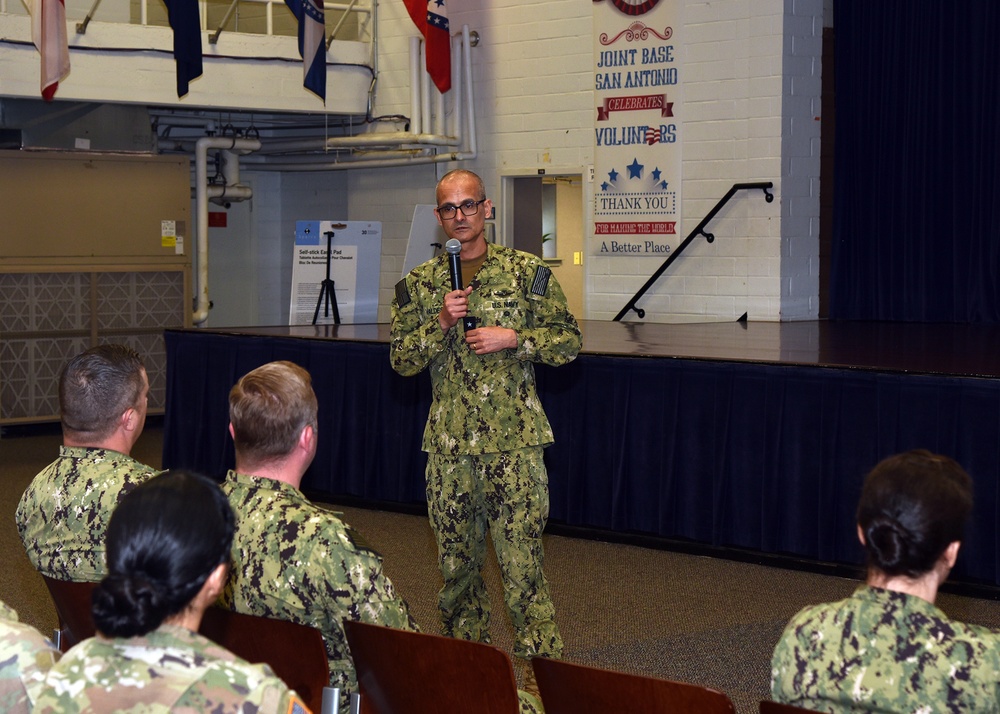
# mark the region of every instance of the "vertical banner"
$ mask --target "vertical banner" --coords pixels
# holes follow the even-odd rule
[[[311,324],[318,304],[317,325],[334,323],[333,298],[342,324],[377,322],[379,275],[381,252],[381,223],[354,221],[297,221],[293,262],[289,325]],[[332,282],[332,297],[328,309],[327,296],[331,291],[323,292],[323,284],[327,277],[328,256],[329,260],[329,278]],[[328,238],[330,245],[329,255],[327,251]]]
[[[681,216],[681,69],[674,27],[680,27],[680,0],[593,0],[595,56],[595,85],[594,220],[591,254],[666,257],[679,243],[678,232]]]

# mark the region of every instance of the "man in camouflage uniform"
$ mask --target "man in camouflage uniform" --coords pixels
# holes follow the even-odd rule
[[[0,711],[10,714],[28,714],[32,705],[38,698],[47,672],[59,658],[59,652],[37,630],[18,621],[17,613],[0,601]]]
[[[772,662],[772,696],[776,701],[825,712],[997,712],[1000,695],[1000,634],[980,626],[953,621],[929,601],[910,594],[864,585],[844,601],[805,608],[789,623],[774,652]]]
[[[437,185],[435,212],[448,237],[459,241],[464,290],[452,290],[447,256],[442,255],[417,267],[397,284],[392,309],[390,364],[399,374],[414,375],[429,368],[433,399],[421,447],[429,454],[426,474],[428,510],[437,541],[444,584],[438,597],[445,635],[488,643],[490,606],[481,574],[489,532],[500,565],[510,616],[516,632],[514,651],[528,690],[533,689],[527,659],[533,656],[561,657],[563,645],[543,568],[542,534],[548,514],[548,487],[542,449],[553,441],[553,434],[535,389],[534,362],[557,366],[574,360],[581,346],[581,333],[558,283],[539,257],[486,242],[484,227],[492,208],[481,179],[471,171],[450,171]],[[465,330],[460,323],[467,314],[479,319],[477,328]]]
[[[309,714],[309,708],[265,665],[248,663],[213,642],[182,626],[164,624],[145,635],[127,638],[90,638],[71,649],[50,671],[33,710],[35,714],[71,714],[77,712],[143,711],[148,712],[211,712],[215,714],[240,714],[251,711],[260,714]]]
[[[272,362],[247,373],[230,391],[230,430],[236,450],[236,469],[229,472],[223,486],[236,515],[232,569],[222,602],[237,612],[288,620],[317,628],[322,632],[329,660],[331,685],[341,689],[341,704],[346,712],[350,692],[356,691],[356,677],[341,622],[345,619],[416,630],[406,605],[383,572],[381,556],[360,542],[358,535],[334,514],[312,504],[299,490],[302,477],[317,451],[317,402],[308,372],[291,362]]]
[[[43,574],[59,580],[97,582],[106,573],[104,543],[107,524],[116,505],[125,493],[156,474],[155,470],[128,456],[145,425],[149,382],[142,360],[136,351],[126,346],[109,344],[90,349],[75,357],[65,366],[60,378],[59,394],[63,440],[59,457],[35,477],[21,498],[15,517],[20,536],[32,565]]]

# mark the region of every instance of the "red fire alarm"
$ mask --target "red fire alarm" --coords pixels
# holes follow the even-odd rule
[[[209,227],[227,227],[227,212],[208,212],[208,223]]]

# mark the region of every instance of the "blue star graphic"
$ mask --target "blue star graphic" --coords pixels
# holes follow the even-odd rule
[[[606,191],[610,189],[611,187],[609,183],[605,182],[601,184],[601,187],[602,191]]]
[[[617,171],[613,169],[608,174],[610,182],[614,182],[617,181],[618,175]]]
[[[660,183],[660,187],[665,190],[667,188],[668,184],[668,182],[667,181],[663,181]]]
[[[660,181],[661,171],[657,168],[651,172],[652,179],[653,177],[654,182],[658,182]]]
[[[639,164],[637,158],[634,158],[633,163],[626,167],[628,170],[630,179],[635,178],[641,178],[644,167],[642,164]]]
[[[445,3],[444,0],[436,0],[435,4],[439,7],[444,6]]]

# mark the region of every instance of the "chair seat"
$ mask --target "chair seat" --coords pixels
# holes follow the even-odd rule
[[[79,642],[95,635],[96,631],[91,611],[93,591],[97,583],[64,581],[42,574],[43,579],[51,595],[59,621],[59,648],[63,653]]]
[[[216,606],[206,609],[198,632],[250,663],[267,663],[276,675],[298,694],[315,714],[321,711],[323,688],[329,684],[329,666],[322,635],[317,629],[293,622],[238,613]]]
[[[346,620],[344,626],[357,674],[361,698],[361,714],[517,714],[519,706],[518,694],[511,661],[505,652],[490,645]]]
[[[535,657],[532,662],[546,714],[606,714],[610,712],[633,712],[646,714],[734,714],[734,705],[726,694],[703,686],[596,668],[553,659]]]

